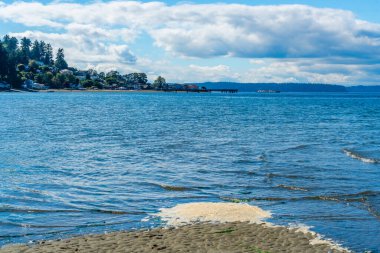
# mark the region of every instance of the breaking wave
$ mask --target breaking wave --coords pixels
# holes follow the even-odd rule
[[[375,158],[367,157],[360,153],[352,150],[347,149],[343,149],[343,151],[346,155],[350,157],[361,161],[365,163],[370,163],[375,164],[380,163],[380,160]]]

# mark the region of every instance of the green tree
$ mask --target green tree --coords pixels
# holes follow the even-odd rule
[[[30,60],[28,65],[30,70],[30,71],[35,72],[36,72],[39,67],[39,66],[35,60]]]
[[[43,83],[43,74],[39,73],[40,74],[35,75],[34,80],[36,83]]]
[[[18,47],[18,42],[17,38],[13,37],[8,36],[10,35],[5,35],[3,39],[3,45],[9,54],[15,54]]]
[[[55,63],[55,67],[56,67],[60,70],[69,68],[68,67],[68,65],[64,58],[65,57],[64,54],[64,50],[61,48],[59,48],[57,53]]]
[[[30,57],[32,60],[36,60],[39,61],[41,57],[40,48],[40,43],[36,40],[35,40],[32,45],[31,48]]]
[[[64,75],[60,73],[59,73],[53,78],[52,83],[52,87],[55,88],[60,89],[64,87],[66,79],[65,75]]]
[[[20,88],[21,86],[21,80],[17,70],[17,65],[20,61],[19,59],[18,44],[18,40],[14,37],[10,37],[6,34],[2,43],[4,48],[6,52],[6,57],[7,59],[5,64],[1,64],[5,70],[6,74],[4,78],[4,80],[11,84],[12,87],[16,88]]]
[[[111,71],[106,74],[106,83],[111,86],[114,85],[118,85],[123,82],[124,79],[122,77],[118,71]]]
[[[69,84],[76,84],[76,79],[77,79],[73,74],[70,74],[66,75],[66,82]]]
[[[125,79],[128,84],[146,84],[148,80],[147,77],[148,76],[144,73],[131,73],[124,76]]]
[[[21,39],[20,57],[21,63],[26,64],[27,64],[30,58],[30,52],[31,40],[25,37]]]
[[[154,80],[153,87],[156,89],[163,89],[167,88],[167,86],[165,78],[164,78],[160,76],[159,75],[155,81]]]
[[[2,42],[0,40],[0,81],[6,79],[8,72],[8,55],[4,47]]]
[[[46,72],[43,74],[42,83],[48,86],[52,86],[53,82],[54,75],[50,72]]]
[[[46,43],[44,41],[40,41],[39,46],[39,54],[40,56],[38,60],[42,62],[44,62],[46,53]]]
[[[84,88],[89,88],[94,86],[94,82],[91,80],[83,80],[85,81],[81,81],[83,82],[81,83]]]
[[[46,43],[46,46],[44,58],[43,60],[44,64],[49,65],[49,66],[54,65],[53,54],[53,50],[52,46],[48,43],[47,45]]]

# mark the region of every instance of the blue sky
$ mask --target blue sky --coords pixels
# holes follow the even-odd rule
[[[377,13],[380,8],[380,1],[376,0],[350,1],[346,0],[262,0],[188,1],[87,1],[16,1],[0,0],[0,35],[10,34],[19,38],[26,36],[32,39],[44,40],[52,44],[54,48],[63,47],[69,64],[81,69],[92,68],[102,71],[117,70],[123,73],[138,71],[146,72],[151,80],[161,74],[170,82],[232,81],[247,82],[296,82],[358,84],[380,84],[380,17]]]

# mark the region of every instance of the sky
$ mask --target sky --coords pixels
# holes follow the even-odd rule
[[[168,82],[193,82],[216,81],[251,82],[288,82],[331,83],[349,85],[375,85],[380,83],[380,0],[266,0],[176,1],[83,1],[75,0],[63,1],[51,0],[18,1],[0,0],[0,36],[7,34],[20,38],[25,36],[33,40],[43,40],[51,44],[55,49],[64,47],[66,59],[70,65],[80,69],[92,68],[101,71],[116,70],[124,74],[134,72],[146,72],[151,82],[159,75],[164,76]]]

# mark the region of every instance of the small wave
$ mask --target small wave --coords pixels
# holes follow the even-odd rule
[[[190,187],[180,186],[170,185],[157,183],[151,182],[153,183],[147,183],[153,185],[153,186],[157,186],[165,190],[172,191],[187,191],[194,190],[194,189]]]
[[[4,207],[0,207],[0,212],[20,213],[77,213],[82,211],[80,210],[66,210],[64,209],[60,210],[36,209],[31,209],[25,208],[27,209],[21,208]]]
[[[294,186],[290,186],[281,184],[275,187],[286,189],[289,190],[298,191],[302,191],[306,192],[310,190],[303,188]]]
[[[90,212],[101,213],[111,214],[120,215],[137,215],[146,214],[146,212],[141,212],[135,211],[137,212],[132,211],[128,211],[114,210],[106,210],[97,209],[93,210],[89,210]]]
[[[285,150],[285,151],[298,150],[307,148],[309,145],[301,144],[302,145],[298,145],[294,147],[290,147],[286,149]]]
[[[243,198],[239,198],[225,197],[221,197],[219,198],[225,201],[236,203],[241,203],[253,201],[286,201],[293,200],[289,198],[275,197],[261,197]]]
[[[233,161],[234,164],[254,164],[258,162],[254,160],[244,159],[241,159]]]
[[[361,161],[365,163],[370,163],[375,164],[380,163],[380,160],[375,158],[367,157],[360,153],[352,150],[347,149],[343,149],[343,151],[346,155],[350,157]]]
[[[159,184],[160,187],[166,190],[171,191],[187,191],[192,189],[192,188],[180,186],[176,186],[161,184]]]
[[[265,153],[261,153],[263,154],[260,154],[257,158],[258,161],[267,162],[267,160],[268,162],[267,157]]]
[[[99,213],[111,214],[120,215],[127,215],[125,214],[132,215],[137,215],[146,214],[146,212],[130,211],[111,210],[93,209],[76,210],[74,209],[50,209],[52,210],[46,209],[36,209],[20,208],[4,207],[0,207],[0,212],[11,213],[84,213],[82,212]]]
[[[375,196],[379,196],[380,194],[379,192],[369,191],[366,191],[357,193],[349,194],[327,195],[308,196],[295,198],[273,197],[258,197],[244,198],[222,197],[220,198],[223,200],[235,203],[255,201],[295,201],[316,200],[325,201],[348,202],[356,202],[365,203],[369,197]]]
[[[298,179],[314,179],[316,178],[312,176],[298,175],[294,175],[290,174],[286,175],[273,173],[267,173],[266,176],[268,178],[273,178],[277,177],[281,178]]]
[[[379,218],[380,218],[380,211],[375,208],[371,203],[367,203],[366,201],[365,205],[369,213],[373,215],[374,217]]]

